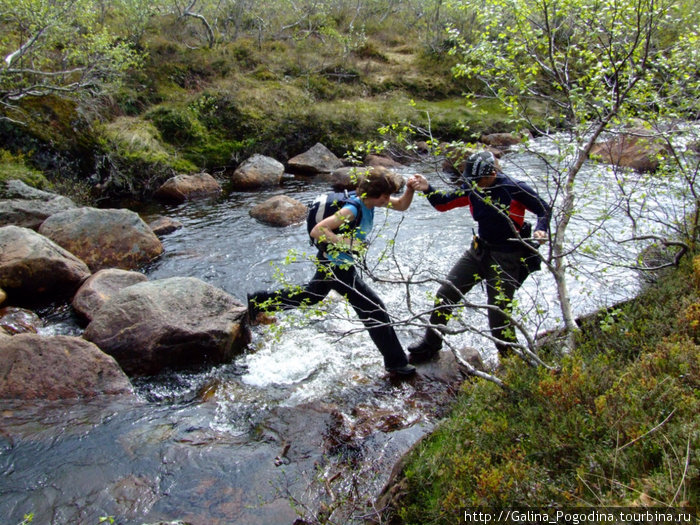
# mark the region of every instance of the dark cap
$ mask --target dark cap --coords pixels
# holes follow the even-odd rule
[[[487,176],[492,172],[495,167],[495,157],[490,151],[482,151],[471,155],[468,159],[462,176],[467,182],[472,181],[476,181],[483,177]]]

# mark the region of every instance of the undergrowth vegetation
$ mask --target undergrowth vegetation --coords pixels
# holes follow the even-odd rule
[[[466,507],[609,506],[698,506],[700,502],[700,421],[697,416],[700,412],[700,256],[685,261],[681,268],[662,277],[636,299],[615,309],[614,319],[603,313],[582,325],[575,352],[562,358],[560,372],[525,367],[521,361],[506,362],[501,374],[508,388],[504,389],[484,380],[467,382],[449,419],[414,451],[402,474],[403,497],[397,505],[395,518],[406,524],[451,523]]]
[[[464,25],[466,13],[434,3],[419,5],[375,2],[351,8],[340,1],[302,9],[287,2],[252,4],[238,12],[238,3],[200,3],[200,20],[183,12],[178,2],[140,2],[94,6],[100,16],[93,22],[118,37],[128,24],[130,30],[123,37],[140,56],[106,88],[63,96],[60,86],[50,96],[34,97],[15,94],[17,101],[0,107],[0,117],[10,118],[0,132],[11,154],[23,156],[27,165],[53,176],[89,179],[96,195],[132,193],[146,197],[154,187],[175,173],[205,171],[216,173],[232,169],[254,153],[266,154],[283,162],[320,141],[341,157],[357,143],[379,138],[376,129],[396,121],[410,121],[435,133],[441,140],[476,139],[484,130],[509,128],[504,110],[482,112],[464,105],[465,81],[455,79],[451,70],[457,60],[449,54],[444,24]],[[21,33],[9,21],[2,31],[8,37],[5,57],[16,39],[21,42]],[[70,165],[51,156],[72,157],[76,160]],[[213,33],[207,34],[202,20],[211,21]]]

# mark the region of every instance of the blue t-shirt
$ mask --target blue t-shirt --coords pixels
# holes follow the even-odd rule
[[[345,204],[342,209],[348,209],[352,212],[353,216],[357,216],[358,206],[361,212],[361,220],[359,225],[355,228],[353,236],[358,240],[364,242],[367,236],[372,229],[374,218],[374,209],[367,208],[359,197],[353,197],[349,199],[358,205]],[[333,254],[326,253],[328,260],[338,265],[347,264],[354,264],[354,257],[349,253],[342,252]]]

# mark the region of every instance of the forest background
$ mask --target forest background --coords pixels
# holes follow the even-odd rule
[[[555,224],[547,268],[563,282],[568,248],[565,243],[568,219],[575,213],[576,175],[599,134],[634,120],[670,143],[657,176],[681,180],[686,213],[668,222],[668,236],[658,241],[671,269],[657,273],[637,300],[591,319],[583,329],[563,310],[566,338],[561,348],[543,349],[545,359],[556,360],[556,367],[525,367],[519,358],[503,366],[500,385],[485,380],[466,384],[450,419],[408,459],[391,503],[393,518],[408,523],[443,522],[465,507],[516,505],[699,505],[699,428],[696,414],[700,412],[698,351],[700,259],[694,258],[698,233],[697,158],[671,146],[669,121],[695,122],[698,116],[698,13],[692,1],[584,1],[499,2],[364,0],[275,1],[7,0],[0,16],[0,180],[18,178],[89,203],[125,196],[147,198],[165,179],[179,172],[226,172],[255,152],[285,160],[320,141],[337,153],[364,152],[378,145],[410,155],[405,139],[474,142],[485,132],[528,130],[537,134],[564,129],[572,135],[574,152],[564,152],[554,181],[564,197]],[[564,308],[569,299],[564,281],[559,292]]]

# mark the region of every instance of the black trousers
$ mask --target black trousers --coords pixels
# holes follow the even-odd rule
[[[488,318],[490,330],[493,337],[505,343],[495,343],[500,355],[507,355],[510,351],[508,343],[517,343],[517,337],[510,325],[508,313],[513,296],[524,280],[521,272],[522,258],[529,253],[517,247],[509,251],[496,251],[484,246],[472,247],[460,257],[446,277],[448,283],[442,284],[437,293],[436,309],[431,315],[430,320],[431,324],[446,324],[455,306],[468,291],[479,282],[485,282],[488,305],[495,306],[500,310],[488,309]],[[431,345],[441,347],[442,341],[437,332],[429,328],[426,332],[426,339]]]
[[[406,355],[392,325],[384,304],[377,294],[361,279],[354,266],[344,269],[322,260],[319,267],[310,282],[302,289],[283,289],[271,292],[257,292],[250,297],[256,305],[271,300],[271,308],[292,309],[304,305],[313,305],[323,300],[332,289],[346,298],[367,329],[370,336],[384,358],[385,368],[402,367],[408,363]]]

